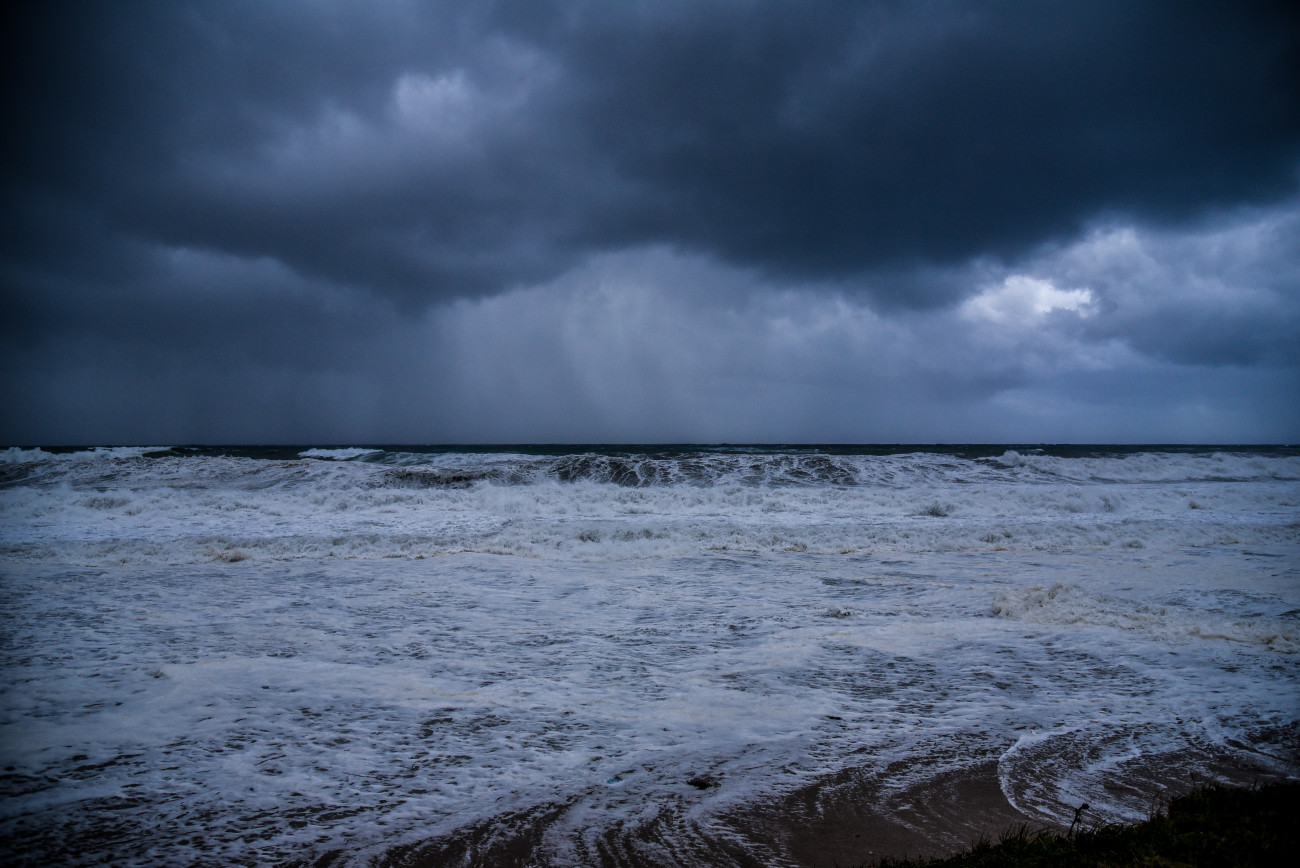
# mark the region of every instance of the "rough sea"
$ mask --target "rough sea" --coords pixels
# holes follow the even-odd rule
[[[781,832],[736,821],[749,810],[856,775],[887,794],[979,764],[993,764],[1001,794],[1031,822],[1067,826],[1084,802],[1096,821],[1142,819],[1167,793],[1199,783],[1300,775],[1300,450],[1287,448],[799,447],[307,448],[121,448],[0,451],[0,850],[8,864],[388,864],[486,859],[493,842],[521,840],[536,864],[784,864]]]

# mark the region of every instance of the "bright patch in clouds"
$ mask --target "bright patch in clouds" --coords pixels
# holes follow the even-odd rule
[[[418,74],[401,75],[394,88],[394,108],[399,119],[409,125],[441,130],[456,131],[465,126],[469,119],[474,95],[471,85],[463,70],[433,78]]]
[[[1059,289],[1050,281],[1022,275],[1011,275],[1000,284],[964,302],[961,307],[963,317],[973,320],[984,320],[1000,323],[1031,325],[1054,311],[1069,311],[1088,318],[1093,312],[1094,297],[1089,289]]]

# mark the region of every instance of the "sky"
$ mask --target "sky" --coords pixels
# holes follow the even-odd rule
[[[981,2],[765,2],[754,0],[416,2],[408,0],[25,3],[6,23],[1,247],[0,444],[748,442],[787,443],[1300,443],[1300,12],[1287,2]]]

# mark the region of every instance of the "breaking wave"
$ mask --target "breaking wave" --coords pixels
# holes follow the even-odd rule
[[[862,454],[801,450],[774,451],[700,450],[531,454],[520,451],[444,452],[353,447],[273,450],[103,449],[62,452],[9,449],[0,465],[0,558],[81,564],[182,563],[255,559],[427,557],[466,551],[534,557],[600,560],[688,555],[702,551],[851,553],[895,551],[980,551],[1140,550],[1148,546],[1285,545],[1298,537],[1300,457],[1287,453],[1128,453],[1067,457],[1005,450],[993,456],[927,452]]]
[[[1300,653],[1300,624],[1294,612],[1273,613],[1249,612],[1249,617],[1243,617],[1238,605],[1235,616],[1224,614],[1225,607],[1179,605],[1174,602],[1140,601],[1090,592],[1081,586],[1058,583],[1048,587],[1036,586],[998,593],[992,611],[1000,617],[1047,625],[1082,625],[1143,632],[1163,641],[1220,640],[1261,646],[1287,654]]]

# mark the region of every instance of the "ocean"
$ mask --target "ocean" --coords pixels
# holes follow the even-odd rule
[[[868,790],[906,826],[927,783],[982,770],[1010,811],[1032,825],[1068,826],[1085,803],[1090,822],[1143,819],[1167,795],[1207,782],[1300,778],[1300,449],[1275,447],[303,447],[28,449],[0,450],[0,848],[9,864],[516,864],[575,865],[808,864],[795,845],[799,825],[838,809],[834,802]]]

